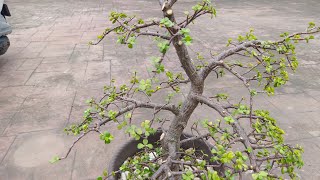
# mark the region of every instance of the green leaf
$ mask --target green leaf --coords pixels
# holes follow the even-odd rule
[[[145,145],[150,149],[154,148],[153,147],[153,146],[154,145],[150,144]]]
[[[231,42],[232,42],[232,38],[229,38],[228,41],[227,46],[226,44],[227,47],[230,46]]]
[[[57,156],[56,156],[52,158],[49,162],[53,164],[54,163],[55,163],[61,159]]]
[[[104,141],[106,145],[107,144],[111,143],[111,141],[115,138],[107,131],[106,131],[102,134],[100,134],[100,139]]]
[[[268,173],[264,171],[260,171],[259,176],[263,177],[267,177]]]
[[[140,135],[143,133],[142,129],[138,128],[137,130],[136,128],[136,132],[139,136]]]
[[[191,36],[190,35],[186,35],[185,37],[184,35],[183,42],[186,43],[184,44],[188,46],[189,44],[190,46],[193,40]]]
[[[96,180],[103,180],[103,179],[100,175],[99,178],[98,176]]]
[[[220,100],[227,100],[229,96],[230,95],[223,93],[219,93],[217,94],[213,97],[217,98],[218,103]]]
[[[165,69],[163,64],[161,62],[160,63],[161,59],[160,57],[151,57],[151,60],[153,65],[156,69],[156,71],[159,75],[162,71],[163,73]],[[169,46],[167,46],[166,49],[160,49],[160,52],[166,52],[168,50]]]
[[[255,180],[259,179],[258,178],[258,174],[252,174],[252,178]]]
[[[134,43],[135,45],[136,38],[135,37],[132,37],[128,38],[127,42],[128,44],[128,48],[133,48]]]
[[[264,171],[260,171],[259,173],[252,174],[253,179],[256,180],[263,180],[267,179],[268,175],[268,173]]]
[[[250,93],[251,96],[253,96],[257,95],[257,91],[255,90],[251,90]]]
[[[110,110],[108,112],[108,116],[111,120],[115,120],[116,116],[118,113],[116,111]]]
[[[159,42],[158,45],[159,51],[164,54],[165,53],[166,53],[169,48],[169,43],[166,41],[162,42]]]
[[[188,170],[185,174],[182,175],[182,179],[185,180],[193,180],[195,178],[192,172],[193,171]]]
[[[246,40],[246,38],[240,35],[239,34],[238,39],[237,37],[238,42],[242,42]]]
[[[170,19],[167,17],[164,18],[160,20],[160,25],[164,25],[166,27],[170,27],[174,26],[174,24],[171,20],[170,22]]]
[[[200,11],[203,7],[202,5],[198,4],[194,6],[193,5],[192,10],[196,11]]]
[[[180,32],[180,34],[184,35],[188,35],[190,33],[190,29],[186,28],[181,28],[179,32]]]
[[[140,90],[144,91],[146,89],[146,85],[145,80],[141,79],[143,80],[140,80],[139,87]]]
[[[211,152],[212,154],[216,154],[218,152],[213,148],[212,147]]]
[[[143,19],[139,19],[138,22],[138,24],[144,24],[144,20]]]
[[[228,117],[224,117],[224,119],[227,123],[231,124],[235,122],[235,120],[230,116],[226,116]]]
[[[106,177],[108,176],[108,171],[106,170],[103,171],[103,176]]]
[[[148,140],[147,139],[143,139],[143,144],[146,145],[148,144]]]
[[[141,123],[141,127],[145,128],[145,129],[150,127],[150,120],[146,120]]]
[[[313,22],[309,22],[309,24],[308,28],[310,29],[314,27],[315,27],[315,23]]]
[[[141,149],[145,147],[142,143],[139,143],[137,146],[138,149]]]
[[[227,158],[231,160],[232,159],[233,159],[235,155],[234,154],[233,152],[228,152],[227,157]]]
[[[217,172],[218,171],[213,171],[209,170],[208,173],[208,179],[211,180],[222,180],[222,178],[220,178]]]

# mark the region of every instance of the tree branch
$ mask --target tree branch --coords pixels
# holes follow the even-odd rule
[[[225,51],[224,51],[218,55],[210,62],[209,61],[209,65],[202,69],[200,73],[202,79],[206,79],[206,78],[215,67],[220,66],[224,59],[232,55],[237,54],[238,54],[238,52],[245,50],[250,47],[253,47],[258,50],[263,48],[265,47],[260,47],[261,43],[262,45],[262,41],[257,40],[253,40],[253,41],[244,42],[233,47]],[[275,44],[281,44],[285,42],[288,38],[292,40],[297,40],[301,41],[306,39],[302,38],[298,39],[293,38],[298,35],[309,35],[314,34],[320,32],[320,28],[319,28],[313,27],[315,28],[310,29],[306,32],[292,33],[294,34],[289,35],[281,40],[277,41],[271,41],[271,44],[277,45]],[[271,50],[275,50],[277,49],[273,49]],[[244,73],[247,74],[248,72]],[[250,69],[249,73],[251,71]],[[264,48],[267,49],[269,48]]]
[[[209,62],[208,66],[207,66],[200,71],[200,75],[204,81],[206,78],[215,67],[223,65],[222,64],[224,59],[239,52],[255,45],[257,45],[261,43],[261,41],[251,41],[247,42],[237,45],[236,46],[225,51],[224,51],[218,55],[210,62]]]
[[[156,110],[161,109],[165,110],[170,111],[174,114],[177,115],[179,114],[179,109],[173,104],[160,104],[148,102],[143,102],[130,98],[122,97],[118,97],[119,99],[136,104],[138,106],[136,107],[147,108],[154,109]]]
[[[201,95],[192,94],[192,97],[198,101],[199,102],[205,104],[210,107],[214,109],[223,117],[231,116],[231,114],[229,113],[218,103],[210,101],[209,99]],[[249,140],[248,136],[237,120],[236,120],[230,125],[232,125],[239,135],[242,141],[241,141],[245,146],[247,148],[252,148],[251,144]],[[257,172],[259,169],[256,162],[256,157],[254,153],[252,152],[248,153],[250,161],[253,166],[254,171]]]
[[[78,141],[79,141],[90,132],[95,131],[97,131],[95,129],[91,129],[87,131],[80,135],[72,144],[69,148],[65,156],[64,157],[60,157],[59,160],[61,160],[66,159],[75,145]]]
[[[178,0],[159,0],[159,3],[163,10],[164,5],[165,6],[166,4],[166,6],[171,8]]]
[[[153,36],[161,38],[166,40],[170,40],[170,37],[162,34],[150,32],[140,32],[142,33],[137,33],[137,37],[142,35],[147,36]]]
[[[129,105],[119,111],[115,117],[116,118],[136,108],[140,108],[155,109],[161,109],[169,111],[176,115],[180,114],[179,113],[179,111],[177,107],[174,106],[176,105],[171,104],[165,105],[167,104],[159,104],[148,102],[143,102],[135,100],[130,98],[118,97],[120,99],[129,102],[134,103],[131,105]],[[99,127],[103,125],[112,120],[108,116],[106,119],[98,123],[97,126]]]
[[[208,138],[206,137],[210,136],[210,133],[208,133],[203,135],[197,136],[196,136],[182,140],[183,141],[180,141],[181,144],[186,143],[190,141],[194,141],[198,139]]]

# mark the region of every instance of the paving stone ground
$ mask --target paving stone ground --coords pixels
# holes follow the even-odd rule
[[[117,79],[119,83],[124,82],[134,69],[147,76],[147,58],[156,53],[156,46],[147,39],[141,39],[133,51],[114,44],[115,36],[96,46],[88,46],[88,41],[95,39],[109,25],[107,14],[112,10],[120,10],[131,13],[138,14],[142,17],[162,16],[156,0],[76,0],[7,0],[12,16],[7,19],[13,25],[13,33],[9,35],[11,46],[6,54],[0,57],[0,180],[43,179],[95,179],[107,166],[108,162],[121,143],[128,139],[112,125],[107,126],[116,136],[116,142],[106,147],[95,135],[87,136],[71,153],[69,158],[53,165],[47,162],[55,155],[63,155],[75,137],[64,135],[63,128],[70,123],[79,122],[85,107],[85,99],[101,95],[103,85],[108,84],[111,78]],[[191,26],[191,32],[200,32],[193,35],[195,40],[193,48],[209,54],[209,50],[217,52],[223,48],[230,37],[236,38],[238,34],[245,33],[251,27],[256,30],[256,34],[264,39],[277,38],[279,33],[286,31],[294,32],[304,30],[309,21],[320,22],[320,4],[318,0],[282,0],[258,1],[241,0],[237,1],[227,0],[217,2],[218,17],[211,20],[204,18],[197,20],[197,26]],[[293,76],[287,86],[279,90],[274,97],[262,97],[257,100],[260,107],[271,110],[273,115],[278,118],[281,126],[287,133],[286,138],[291,144],[299,143],[305,147],[305,165],[300,174],[303,180],[320,180],[320,57],[320,36],[316,35],[316,40],[301,48],[298,55],[300,59],[300,69]],[[239,95],[239,91],[243,92],[239,83],[233,79],[226,77],[227,81],[216,80],[212,76],[206,85],[211,93],[225,91],[233,95]],[[183,0],[177,10],[181,16],[183,9],[192,7],[196,0]],[[196,119],[210,117],[205,108],[200,107],[192,118]],[[179,68],[173,58],[167,65],[172,68]],[[141,113],[141,119],[147,114]]]

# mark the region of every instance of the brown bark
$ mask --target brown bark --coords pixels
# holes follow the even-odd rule
[[[182,67],[186,73],[191,82],[191,87],[187,97],[182,106],[179,113],[175,117],[171,123],[163,141],[164,150],[168,152],[170,157],[174,159],[178,158],[176,152],[178,152],[180,145],[180,137],[189,120],[191,115],[197,106],[198,106],[199,102],[192,98],[192,94],[197,94],[202,95],[204,87],[204,82],[197,72],[192,62],[190,57],[186,45],[182,41],[182,35],[177,34],[180,30],[178,26],[174,26],[167,29],[175,35],[172,41]],[[163,9],[164,17],[168,17],[174,24],[177,24],[175,20],[174,15],[171,8],[170,3],[168,3],[163,5]]]

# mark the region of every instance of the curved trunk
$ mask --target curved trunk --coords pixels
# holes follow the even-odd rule
[[[164,140],[164,150],[168,152],[171,158],[175,159],[179,156],[176,155],[180,148],[180,138],[184,129],[186,126],[190,117],[199,103],[198,101],[194,100],[190,94],[195,92],[199,92],[196,94],[202,94],[203,90],[203,87],[199,87],[195,89],[193,88],[192,87],[187,98],[184,102],[181,110],[179,114],[175,116],[175,117],[171,123],[167,132],[165,135]]]
[[[175,49],[182,67],[186,73],[191,83],[191,87],[187,97],[183,103],[182,107],[171,123],[168,130],[165,135],[163,141],[163,145],[164,151],[168,152],[170,157],[174,159],[177,158],[177,151],[179,151],[180,145],[180,138],[184,129],[185,128],[190,117],[199,103],[196,99],[193,99],[192,94],[197,94],[202,95],[204,87],[204,82],[203,80],[196,70],[196,69],[192,62],[188,52],[187,47],[183,42],[183,38],[181,34],[179,34],[180,28],[181,27],[175,26],[168,28],[169,32],[175,37],[171,40]],[[176,0],[166,1],[159,0],[161,7],[162,5],[162,10],[165,17],[169,18],[175,24],[177,24],[173,14],[172,7]]]
[[[191,82],[191,87],[187,97],[182,106],[178,115],[177,114],[171,123],[167,132],[164,139],[164,150],[168,152],[172,159],[178,158],[176,153],[180,147],[180,138],[184,129],[186,126],[191,115],[200,102],[192,98],[191,94],[199,94],[199,95],[203,93],[204,85],[204,81],[201,79],[192,63],[188,53],[186,45],[182,43],[182,37],[179,35],[173,39],[173,44],[175,48],[181,64],[184,70],[188,76]]]

